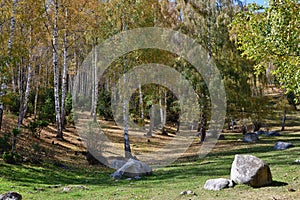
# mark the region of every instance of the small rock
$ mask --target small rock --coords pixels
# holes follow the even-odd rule
[[[88,190],[90,189],[84,186],[80,185],[81,186],[75,186],[80,189]]]
[[[218,139],[221,140],[225,140],[225,138],[224,134],[220,134]]]
[[[191,195],[195,193],[191,190],[190,190],[186,191],[186,193],[187,195]]]
[[[130,181],[133,179],[131,178],[127,178],[124,180]]]
[[[8,192],[4,194],[1,194],[0,196],[0,200],[22,200],[22,195],[16,192]]]
[[[219,190],[230,187],[233,187],[234,186],[234,182],[232,180],[221,178],[217,178],[219,179],[213,179],[207,180],[204,186],[204,189],[209,190],[215,190],[213,191]]]
[[[135,176],[134,179],[136,180],[140,180],[142,178],[139,176]]]
[[[278,141],[280,142],[276,142],[275,146],[274,144],[274,149],[277,150],[284,150],[291,147],[295,147],[294,146],[292,143],[284,142]]]
[[[191,190],[186,190],[188,191],[183,191],[179,194],[182,195],[195,195],[195,193]]]
[[[246,133],[243,137],[243,142],[250,143],[255,143],[259,141],[259,138],[257,134],[255,133]]]
[[[296,189],[292,188],[289,188],[288,191],[291,192],[296,192]]]
[[[118,171],[114,172],[114,173],[110,175],[113,179],[121,179],[124,173],[124,171]]]
[[[300,160],[295,160],[295,163],[299,163],[300,165]]]
[[[69,192],[71,189],[71,187],[64,187],[63,190],[63,192]]]
[[[270,132],[266,132],[266,134],[264,135],[269,136],[280,136],[282,135],[278,132],[276,131],[272,131]]]
[[[268,132],[261,130],[254,132],[258,135],[264,135]]]

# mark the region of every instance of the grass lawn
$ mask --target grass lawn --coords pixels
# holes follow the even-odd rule
[[[225,133],[226,140],[219,142],[211,153],[203,159],[199,159],[191,158],[177,162],[167,167],[155,169],[152,176],[144,177],[140,180],[124,180],[116,181],[109,177],[113,171],[109,169],[101,167],[93,167],[73,165],[59,166],[49,163],[44,163],[38,166],[30,165],[9,165],[0,160],[0,193],[11,191],[16,191],[21,193],[24,199],[45,199],[49,200],[53,199],[127,199],[156,199],[160,200],[179,199],[300,199],[300,164],[295,163],[295,160],[300,159],[300,132],[285,132],[282,136],[276,137],[262,137],[260,142],[256,144],[245,144],[240,141],[241,133]],[[207,179],[220,177],[229,178],[231,165],[235,154],[252,154],[262,159],[270,165],[271,171],[273,176],[274,184],[271,186],[255,189],[244,185],[238,185],[233,188],[216,191],[207,191],[202,188]],[[296,147],[281,151],[277,151],[273,150],[274,142],[279,141],[291,141]],[[197,195],[185,196],[180,195],[180,192],[185,190],[193,190]],[[67,187],[71,188],[68,192],[63,191]],[[295,188],[295,192],[288,191]]]

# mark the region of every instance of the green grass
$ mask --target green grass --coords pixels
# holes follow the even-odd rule
[[[217,148],[204,159],[187,162],[177,162],[170,166],[161,168],[155,170],[152,176],[145,177],[138,181],[134,180],[130,181],[124,180],[116,181],[110,178],[110,174],[114,171],[100,167],[92,167],[68,166],[66,169],[47,163],[38,166],[30,165],[12,165],[6,164],[0,161],[0,193],[11,191],[16,191],[21,193],[24,199],[44,200],[77,199],[151,199],[164,200],[175,199],[297,199],[300,195],[300,164],[296,164],[294,161],[300,158],[300,132],[296,133],[291,133],[278,137],[262,137],[261,141],[257,144],[244,144],[237,141],[241,134],[233,134],[225,135],[226,140],[219,143],[230,147],[225,150],[221,150]],[[262,159],[270,165],[271,171],[273,176],[274,184],[271,186],[254,189],[248,186],[242,185],[238,185],[233,188],[227,189],[220,191],[207,191],[202,188],[207,179],[220,177],[229,178],[230,174],[230,168],[235,154],[252,154]],[[273,150],[273,145],[277,140],[290,141],[294,143],[295,147],[282,151],[277,151]],[[181,196],[180,192],[184,190],[193,190],[198,196]],[[73,186],[69,192],[63,192],[63,188],[67,186]],[[289,187],[297,190],[295,192],[288,192]],[[85,186],[89,190],[76,187],[77,186]]]

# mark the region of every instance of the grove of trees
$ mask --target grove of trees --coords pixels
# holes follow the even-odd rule
[[[208,51],[207,59],[213,59],[221,73],[226,88],[228,117],[242,118],[244,111],[249,114],[252,123],[258,126],[263,117],[263,112],[269,112],[264,106],[263,89],[268,86],[269,76],[277,84],[284,89],[292,104],[298,104],[300,95],[300,55],[300,5],[298,0],[270,0],[267,8],[253,4],[247,6],[238,0],[218,0],[214,1],[202,0],[91,0],[2,0],[0,4],[0,53],[0,130],[3,110],[8,110],[19,117],[16,127],[20,131],[24,118],[31,117],[35,122],[45,121],[56,125],[56,138],[64,139],[63,131],[68,123],[75,123],[72,111],[72,92],[77,70],[91,50],[108,38],[123,31],[145,27],[160,27],[172,29],[185,34],[194,39]],[[92,102],[86,102],[82,96],[82,103],[91,107],[91,114],[96,121],[98,116],[107,120],[113,119],[110,107],[111,97],[111,88],[125,72],[142,63],[161,63],[173,67],[188,79],[199,97],[200,108],[198,130],[202,142],[205,141],[205,133],[210,120],[210,99],[208,89],[203,79],[187,61],[177,55],[159,50],[144,49],[131,52],[114,61],[111,65],[111,69],[107,71],[105,81],[97,80],[97,76],[91,78],[95,83],[89,90],[93,91]],[[155,116],[160,116],[161,130],[162,134],[167,134],[166,124],[180,127],[180,111],[177,98],[166,88],[153,84],[148,85],[139,85],[138,90],[132,97],[129,113],[135,122],[142,125],[150,123],[147,136],[152,136]],[[131,157],[128,129],[124,128],[126,157]],[[159,105],[159,113],[155,113],[154,104]]]

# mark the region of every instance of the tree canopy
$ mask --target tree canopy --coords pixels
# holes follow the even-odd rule
[[[240,11],[236,16],[231,24],[231,37],[236,43],[239,49],[246,58],[255,62],[255,66],[256,74],[264,73],[266,69],[270,70],[270,66],[275,66],[272,71],[280,85],[285,88],[287,93],[294,93],[299,101],[300,93],[300,2],[297,0],[270,0],[267,7],[260,6],[256,4],[251,4],[245,9]]]

